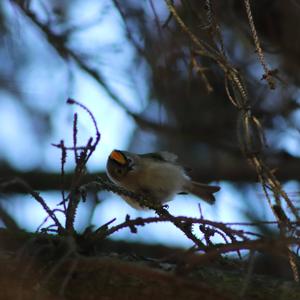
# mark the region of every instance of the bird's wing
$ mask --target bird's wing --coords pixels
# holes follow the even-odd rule
[[[149,158],[157,160],[162,161],[173,163],[175,163],[177,160],[177,155],[166,151],[159,151],[161,152],[150,153],[139,155],[142,157]]]

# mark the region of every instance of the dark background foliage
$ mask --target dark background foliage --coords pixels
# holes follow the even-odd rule
[[[46,152],[54,138],[57,145],[61,139],[70,141],[72,120],[65,104],[67,97],[79,97],[83,79],[93,80],[93,88],[101,90],[101,99],[96,103],[83,102],[93,113],[98,121],[97,109],[105,111],[105,118],[98,120],[105,123],[108,135],[100,124],[101,142],[115,149],[112,141],[125,141],[130,151],[144,152],[164,149],[177,153],[182,164],[190,167],[193,178],[203,182],[216,181],[233,186],[240,191],[239,201],[246,204],[242,215],[252,221],[256,221],[255,210],[262,210],[263,205],[255,199],[245,200],[249,189],[254,190],[258,181],[261,185],[261,197],[279,226],[274,231],[259,222],[256,230],[266,237],[280,236],[283,240],[275,246],[286,250],[285,237],[292,245],[298,245],[298,233],[294,226],[298,225],[298,188],[286,194],[280,183],[293,182],[294,188],[299,186],[299,73],[299,26],[300,4],[295,0],[267,0],[251,1],[251,8],[248,0],[212,1],[187,0],[177,1],[116,1],[72,1],[30,1],[12,0],[0,2],[0,62],[0,104],[3,110],[0,132],[0,177],[2,183],[13,177],[21,177],[36,191],[60,191],[61,170],[52,166]],[[16,216],[7,209],[7,204],[31,189],[10,186],[6,189],[11,195],[1,197],[1,217],[4,228],[18,228]],[[97,158],[88,167],[88,175],[71,164],[66,167],[65,185],[74,183],[74,175],[84,176],[84,183],[91,181],[97,175],[104,176],[104,153],[100,150],[102,157],[101,168],[96,164]],[[287,251],[281,271],[272,270],[272,274],[299,280],[295,253]],[[155,209],[160,218],[168,218],[193,241],[193,232],[176,221],[165,210]],[[111,25],[106,23],[109,16],[116,16],[121,38],[116,41]],[[259,240],[243,244],[247,250],[273,248]],[[91,212],[97,207],[99,194],[93,193],[85,204]],[[148,223],[131,223],[127,216],[125,224],[134,234],[136,227]],[[269,257],[259,264],[269,270],[268,261],[275,261]],[[205,238],[210,234],[202,223],[200,229]],[[225,245],[224,253],[231,247],[239,247],[232,238],[233,245]],[[21,126],[15,127],[11,125],[15,119],[21,120]],[[134,129],[125,133],[128,122]],[[223,251],[215,249],[212,255],[219,255]],[[114,116],[116,110],[121,111],[120,115]],[[205,241],[210,246],[210,237]],[[38,195],[31,192],[36,200]],[[57,162],[61,153],[57,152]],[[85,132],[84,136],[93,135]]]

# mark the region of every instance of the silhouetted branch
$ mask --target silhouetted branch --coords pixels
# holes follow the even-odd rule
[[[286,238],[277,238],[279,239],[264,238],[255,240],[237,241],[233,243],[224,244],[220,245],[214,245],[207,253],[197,256],[191,256],[187,255],[185,258],[185,262],[189,265],[185,269],[186,271],[191,268],[201,265],[217,257],[222,254],[225,254],[231,252],[245,250],[265,251],[269,253],[275,254],[281,256],[286,257],[286,254],[285,254],[287,247],[295,245],[300,245],[300,238],[288,237]]]
[[[66,32],[60,35],[51,30],[47,23],[45,24],[39,20],[36,14],[30,10],[25,8],[20,1],[11,0],[32,22],[34,24],[44,33],[50,45],[56,50],[58,55],[62,57],[62,59],[72,59],[79,67],[96,81],[100,85],[110,98],[118,104],[122,108],[128,113],[131,114],[130,110],[127,107],[114,91],[109,87],[100,71],[86,64],[79,54],[74,50],[70,48],[67,44]]]
[[[0,184],[0,189],[1,191],[5,191],[7,187],[14,185],[15,185],[24,190],[24,192],[31,195],[36,201],[40,203],[43,208],[54,222],[57,227],[59,233],[65,232],[62,226],[56,216],[54,212],[50,209],[46,203],[46,201],[24,181],[22,179],[16,178],[15,179],[4,182]]]

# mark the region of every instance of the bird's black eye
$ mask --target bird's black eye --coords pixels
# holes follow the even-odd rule
[[[127,166],[129,171],[131,171],[133,169],[134,165],[133,159],[131,158],[127,158]]]

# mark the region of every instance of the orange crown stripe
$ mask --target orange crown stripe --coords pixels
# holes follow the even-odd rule
[[[121,152],[117,151],[112,151],[110,155],[110,158],[121,164],[126,164],[127,161],[125,157]]]

